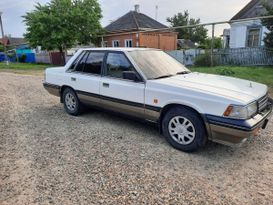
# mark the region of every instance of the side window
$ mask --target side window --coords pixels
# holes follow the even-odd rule
[[[134,71],[133,67],[132,66],[128,60],[125,56],[124,54],[120,53],[109,53],[107,57],[107,63],[106,61],[107,67],[107,74],[105,75],[118,78],[123,78],[123,71]]]
[[[71,71],[73,71],[74,70],[76,66],[79,62],[83,56],[86,52],[83,52],[80,54],[79,55],[74,61],[71,65],[69,69]]]
[[[105,53],[101,52],[90,52],[85,63],[84,70],[82,71],[86,73],[97,74],[101,74],[101,69]]]
[[[88,53],[86,52],[76,66],[75,71],[82,72],[87,58],[88,57]]]

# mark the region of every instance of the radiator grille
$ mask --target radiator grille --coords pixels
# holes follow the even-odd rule
[[[268,102],[268,94],[264,96],[258,100],[258,112],[262,112],[267,106]]]

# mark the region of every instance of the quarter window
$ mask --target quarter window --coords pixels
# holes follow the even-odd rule
[[[107,57],[107,75],[113,77],[119,78],[123,78],[123,72],[126,71],[134,71],[134,69],[131,64],[125,56],[124,54],[120,53],[109,53]]]
[[[90,52],[86,60],[85,65],[83,71],[83,72],[87,73],[96,74],[101,74],[101,69],[105,53],[101,52]]]
[[[75,61],[74,59],[74,61],[71,65],[69,69],[71,71],[73,71],[76,67],[79,62],[82,58],[84,56],[85,52],[83,52],[80,54],[79,55],[76,59]]]
[[[75,71],[82,72],[87,58],[88,57],[88,53],[86,52],[77,65],[75,69]]]

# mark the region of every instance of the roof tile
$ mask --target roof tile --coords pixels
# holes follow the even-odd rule
[[[131,11],[126,14],[118,19],[107,26],[105,28],[107,32],[111,33],[125,31],[131,31],[147,29],[147,28],[152,29],[157,29],[166,28],[168,27],[164,25],[148,16],[144,14],[135,11]]]

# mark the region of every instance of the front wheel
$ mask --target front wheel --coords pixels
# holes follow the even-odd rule
[[[195,151],[205,145],[207,141],[207,136],[203,122],[199,115],[190,109],[182,107],[175,107],[167,112],[162,121],[162,125],[163,133],[167,140],[173,147],[182,151],[189,152]]]
[[[71,115],[76,116],[80,114],[82,110],[82,106],[81,103],[78,98],[75,92],[70,88],[66,88],[63,93],[63,97],[64,107],[67,113]]]

